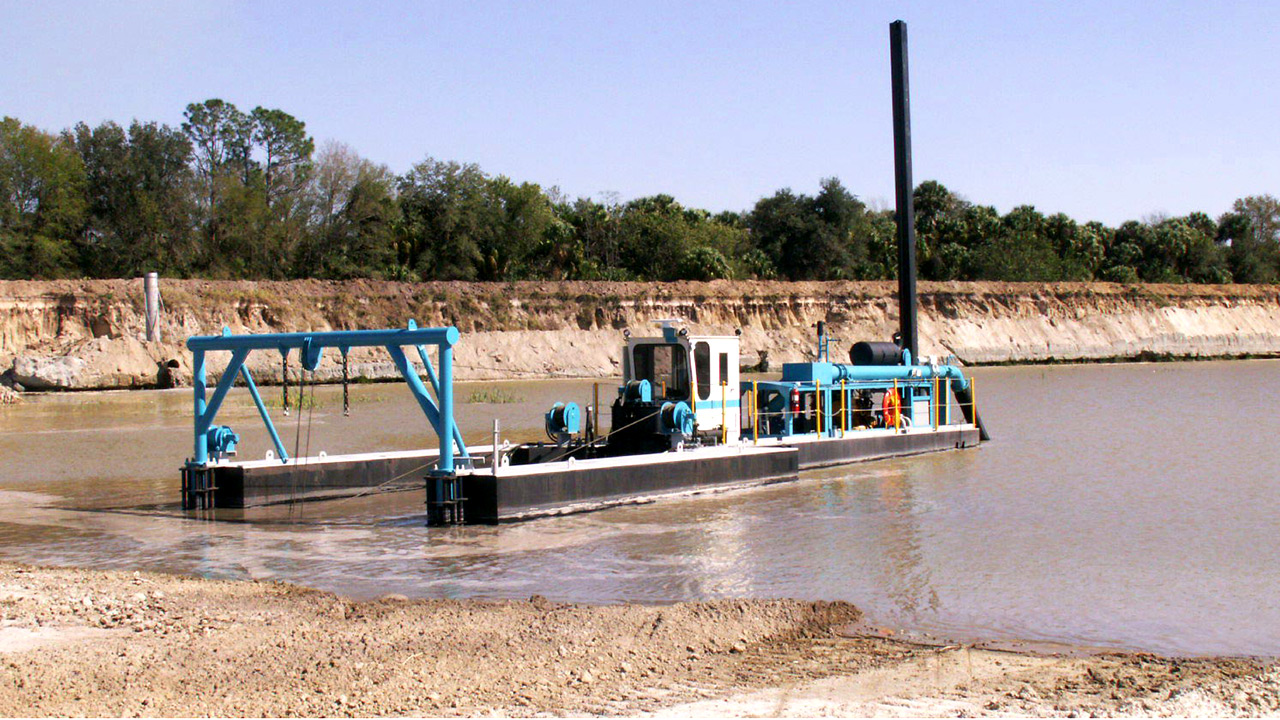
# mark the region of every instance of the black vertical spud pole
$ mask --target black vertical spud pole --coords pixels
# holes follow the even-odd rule
[[[902,347],[910,351],[913,362],[918,362],[919,353],[916,308],[916,249],[914,225],[913,183],[912,176],[907,38],[906,23],[900,20],[890,24],[893,117],[896,189],[896,218],[899,263],[898,270],[900,316],[900,328]]]

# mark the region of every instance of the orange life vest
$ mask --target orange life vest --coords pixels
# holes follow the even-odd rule
[[[897,390],[889,390],[884,395],[882,406],[885,427],[898,428],[901,418],[901,401],[899,396]]]

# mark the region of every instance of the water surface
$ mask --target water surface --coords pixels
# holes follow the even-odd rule
[[[807,473],[796,483],[500,527],[424,528],[418,492],[279,507],[248,520],[209,522],[176,514],[177,468],[190,451],[190,391],[45,395],[0,412],[0,557],[28,562],[191,573],[212,577],[290,580],[363,598],[393,592],[414,596],[521,598],[537,593],[560,601],[659,602],[720,597],[839,599],[857,603],[877,622],[959,638],[1040,640],[1143,649],[1169,653],[1280,654],[1280,566],[1275,542],[1280,536],[1280,455],[1280,361],[979,369],[979,404],[996,441],[974,450],[876,462]],[[355,385],[351,418],[342,417],[339,388],[321,388],[311,408],[277,420],[289,449],[336,452],[417,447],[425,442],[425,421],[399,385]],[[469,442],[487,443],[493,416],[514,440],[539,436],[541,413],[559,398],[588,402],[590,381],[460,385],[459,398],[496,387],[523,402],[459,404],[459,415]],[[243,456],[258,457],[269,447],[247,398],[233,392],[234,404],[219,417],[244,434]]]

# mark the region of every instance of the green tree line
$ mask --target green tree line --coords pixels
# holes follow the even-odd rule
[[[180,127],[136,120],[126,128],[112,122],[51,133],[7,117],[0,121],[0,278],[131,277],[153,270],[167,276],[238,279],[357,278],[432,280],[599,279],[603,280],[758,279],[820,280],[893,278],[897,270],[893,211],[872,209],[834,178],[823,179],[815,196],[782,189],[742,212],[715,213],[685,206],[668,194],[623,201],[567,197],[555,189],[486,173],[476,165],[426,158],[400,176],[338,142],[317,148],[304,122],[279,109],[257,107],[248,113],[221,99],[189,104]],[[1001,216],[994,207],[974,204],[932,180],[914,189],[920,277],[933,280],[1113,281],[1117,282],[1268,283],[1280,282],[1280,201],[1268,194],[1242,198],[1216,220],[1204,213],[1130,221],[1114,227],[1020,206]]]

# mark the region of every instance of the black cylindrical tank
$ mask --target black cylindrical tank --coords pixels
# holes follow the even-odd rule
[[[864,366],[887,365],[899,365],[902,360],[902,349],[896,344],[889,342],[877,342],[861,341],[856,343],[851,347],[849,355],[851,364]]]

